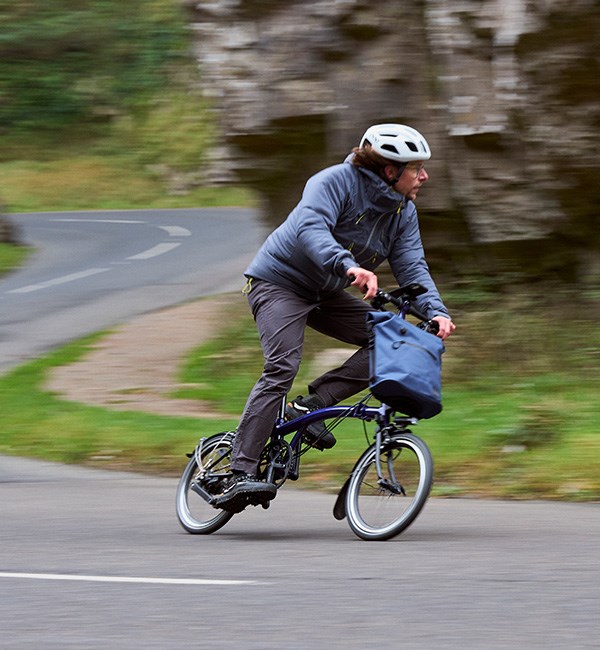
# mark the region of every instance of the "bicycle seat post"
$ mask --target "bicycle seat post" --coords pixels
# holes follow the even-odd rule
[[[276,426],[280,426],[286,419],[285,415],[287,402],[287,396],[283,396],[281,400],[281,402],[276,422]]]

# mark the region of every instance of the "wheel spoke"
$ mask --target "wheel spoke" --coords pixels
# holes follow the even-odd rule
[[[218,489],[218,485],[230,475],[230,460],[232,445],[232,439],[229,433],[217,435],[203,441],[199,451],[201,458],[197,458],[195,453],[190,460],[179,482],[176,501],[178,518],[182,526],[190,533],[203,534],[209,534],[219,529],[232,517],[232,513],[216,509],[205,500],[202,495],[203,490],[209,493],[213,490]]]

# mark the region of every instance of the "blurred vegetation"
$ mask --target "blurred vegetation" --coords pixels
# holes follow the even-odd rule
[[[160,207],[248,203],[252,200],[249,191],[235,191],[225,199],[215,188],[196,189],[202,184],[202,171],[215,126],[212,111],[200,92],[195,61],[191,53],[191,41],[182,6],[172,0],[134,0],[124,3],[117,0],[89,0],[10,3],[0,0],[0,133],[3,143],[0,153],[0,194],[9,212],[92,208]]]
[[[174,66],[179,66],[186,53],[186,41],[176,3],[161,0],[120,2],[113,0],[52,0],[45,2],[1,2],[0,56],[2,60],[0,119],[0,128],[29,133],[34,130],[56,131],[71,128],[76,124],[100,123],[115,114],[145,110],[155,95],[170,80]]]

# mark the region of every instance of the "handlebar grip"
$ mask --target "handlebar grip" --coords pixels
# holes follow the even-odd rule
[[[421,329],[431,334],[436,335],[439,331],[439,323],[431,319],[420,322],[417,326]]]

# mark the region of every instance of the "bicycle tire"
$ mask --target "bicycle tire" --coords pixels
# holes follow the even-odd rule
[[[350,528],[358,537],[370,541],[390,539],[405,530],[416,518],[426,503],[433,481],[433,460],[429,449],[423,440],[410,433],[398,433],[393,435],[382,444],[381,463],[383,477],[387,484],[379,481],[376,469],[376,444],[371,445],[357,462],[350,477],[346,498],[346,514]]]
[[[194,452],[183,472],[177,487],[176,502],[177,516],[182,527],[191,534],[210,534],[220,529],[232,518],[234,513],[215,508],[192,489],[192,485],[199,476],[200,471],[197,463],[196,454]],[[232,432],[224,432],[212,436],[202,442],[201,453],[201,463],[205,468],[209,468],[210,476],[216,487],[230,476],[230,462],[232,450]],[[206,481],[198,481],[205,487]]]

